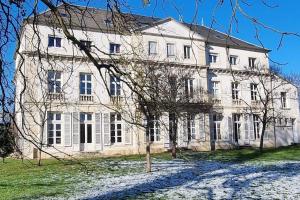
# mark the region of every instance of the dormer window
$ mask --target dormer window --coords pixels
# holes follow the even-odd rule
[[[109,48],[110,54],[119,54],[120,52],[120,44],[112,43],[110,43],[110,50]]]
[[[237,65],[237,58],[239,57],[232,55],[231,55],[229,59],[230,65]]]
[[[217,54],[209,54],[209,63],[216,63],[217,61]]]
[[[148,46],[149,44],[148,49],[148,55],[156,55],[157,53],[157,42],[153,41],[149,41]]]
[[[171,57],[175,56],[175,45],[172,43],[167,43],[167,57]]]
[[[48,36],[48,47],[61,47],[61,38],[56,36]]]
[[[255,64],[256,58],[249,57],[251,58],[248,59],[249,63],[249,68],[254,69],[255,68]]]
[[[111,27],[112,25],[112,21],[109,19],[105,19],[104,22],[106,26],[107,27]]]
[[[191,46],[187,45],[184,45],[184,59],[190,59],[191,50]]]
[[[91,49],[91,43],[92,45],[91,41],[84,40],[80,40],[81,45],[85,47],[86,49],[90,51]],[[80,46],[80,50],[83,50],[82,46],[81,48]]]

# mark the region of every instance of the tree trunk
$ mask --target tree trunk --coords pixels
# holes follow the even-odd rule
[[[147,125],[146,130],[146,171],[147,173],[151,172],[151,153],[150,148],[151,150],[150,146],[151,146],[150,140],[149,129]]]
[[[39,152],[38,159],[38,166],[41,166],[42,156],[41,157],[42,151],[41,150],[37,151]],[[42,148],[41,146],[40,148]]]
[[[177,155],[176,154],[177,139],[176,135],[177,137],[177,123],[174,119],[173,128],[173,132],[171,133],[172,137],[171,136],[172,144],[172,159],[176,159]]]
[[[263,150],[264,137],[266,126],[266,125],[267,124],[263,123],[262,132],[260,140],[260,147],[259,148],[261,153]]]

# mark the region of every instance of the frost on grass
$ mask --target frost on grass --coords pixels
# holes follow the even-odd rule
[[[148,174],[140,171],[135,171],[122,175],[109,174],[89,177],[90,181],[90,185],[79,186],[78,188],[85,188],[74,192],[70,199],[146,199],[148,198],[159,199],[239,199],[243,198],[256,199],[300,199],[300,162],[292,162],[244,164],[234,164],[211,161],[199,161],[187,162],[180,160],[172,161],[156,161],[153,166],[153,172]],[[135,161],[118,162],[119,167],[139,168],[143,167],[144,163]]]

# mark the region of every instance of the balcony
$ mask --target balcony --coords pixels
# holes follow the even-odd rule
[[[251,100],[251,106],[254,107],[260,107],[261,106],[261,102],[258,100]]]
[[[48,93],[47,96],[47,100],[50,101],[64,101],[65,99],[64,94],[62,93]]]
[[[80,101],[83,102],[93,102],[93,96],[91,95],[80,95],[79,98]]]
[[[122,103],[122,97],[120,96],[112,96],[111,95],[110,100],[113,105],[118,105]]]
[[[233,106],[242,106],[242,100],[238,99],[233,99],[232,102]]]
[[[212,100],[213,105],[218,107],[222,105],[222,103],[221,99],[216,98],[218,97],[213,97]]]

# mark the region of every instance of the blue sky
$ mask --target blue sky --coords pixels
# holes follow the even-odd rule
[[[201,23],[203,17],[205,25],[210,26],[214,18],[216,22],[213,27],[221,31],[228,31],[229,21],[231,14],[231,8],[229,4],[230,0],[225,0],[223,5],[217,8],[215,3],[219,0],[202,0],[198,5],[198,9],[196,9],[195,0],[151,0],[149,5],[145,7],[142,5],[141,0],[126,0],[131,3],[127,6],[123,7],[123,11],[137,14],[160,17],[167,17],[171,16],[175,19],[179,19],[180,14],[185,22],[192,22],[193,20]],[[263,5],[261,0],[248,0],[252,5],[247,6],[241,3],[241,7],[250,15],[258,19],[268,26],[273,27],[279,30],[287,32],[300,32],[300,28],[299,24],[300,14],[297,9],[300,7],[300,1],[290,0],[279,1],[273,0],[266,1],[273,5],[277,5],[277,7],[271,8]],[[298,54],[299,54],[298,50],[300,46],[300,38],[291,36],[286,37],[283,41],[283,45],[277,50],[280,38],[280,35],[258,26],[260,39],[265,47],[271,50],[270,58],[276,62],[284,64],[281,69],[286,73],[296,72],[300,73]],[[237,37],[252,43],[259,44],[259,41],[255,38],[256,32],[252,22],[240,14],[238,14],[238,26],[233,26],[233,35]],[[90,0],[89,5],[93,7],[106,8],[106,1],[102,0]],[[6,59],[12,61],[15,44],[11,42],[7,52]],[[73,3],[77,4],[86,5],[86,1],[80,1],[74,0]],[[44,10],[45,8],[41,3],[40,10]],[[194,18],[197,11],[196,20]]]

